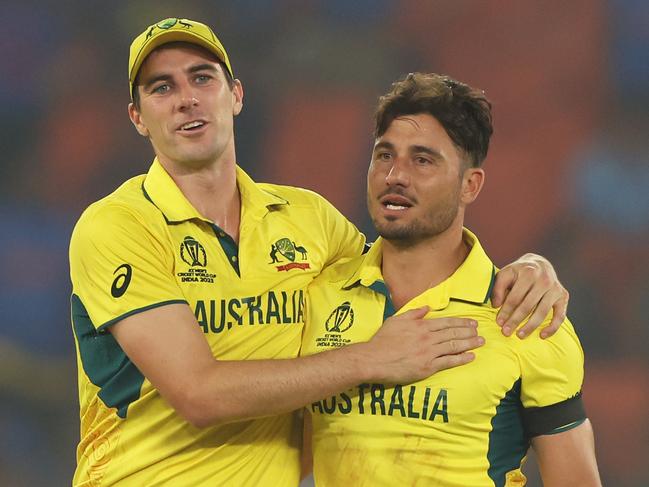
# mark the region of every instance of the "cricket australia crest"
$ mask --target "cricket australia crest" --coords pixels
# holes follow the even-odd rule
[[[303,261],[307,259],[308,252],[306,248],[285,237],[278,240],[271,245],[271,249],[269,255],[272,261],[268,264],[280,263],[288,261],[288,263],[276,266],[278,272],[282,271],[286,271],[297,268],[304,270],[310,268],[310,264],[307,262],[296,262],[296,260],[301,260]]]

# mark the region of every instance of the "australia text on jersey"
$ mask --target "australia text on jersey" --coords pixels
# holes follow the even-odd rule
[[[387,416],[398,416],[423,420],[449,422],[448,403],[448,394],[447,389],[441,388],[435,393],[431,388],[414,385],[387,387],[383,384],[361,384],[345,393],[341,393],[330,398],[312,403],[311,407],[312,413],[331,414],[365,414]]]
[[[195,316],[204,333],[218,333],[232,329],[234,325],[302,324],[304,323],[304,293],[302,289],[288,291],[269,291],[263,295],[224,299],[197,300],[194,310]]]

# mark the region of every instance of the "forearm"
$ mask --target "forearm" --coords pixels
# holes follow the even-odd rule
[[[227,361],[215,358],[187,305],[174,304],[129,316],[109,329],[128,357],[175,410],[188,421],[198,427],[284,413],[291,411],[364,382],[407,383],[429,376],[437,371],[469,362],[474,356],[465,352],[484,343],[476,335],[476,324],[470,320],[455,318],[422,321],[427,309],[417,309],[389,319],[369,342],[356,344],[307,357],[291,359]]]
[[[363,343],[298,359],[235,361],[214,361],[203,374],[194,374],[193,384],[188,384],[192,397],[184,401],[183,413],[196,427],[286,413],[369,380],[372,374],[368,366],[363,359]]]

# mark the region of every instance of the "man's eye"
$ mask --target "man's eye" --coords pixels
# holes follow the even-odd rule
[[[390,153],[386,152],[384,152],[377,154],[377,160],[387,161],[391,160],[392,157]]]
[[[165,84],[163,84],[156,87],[152,90],[153,93],[162,94],[166,93],[170,88],[169,85]]]
[[[201,84],[204,83],[208,82],[211,78],[209,75],[198,75],[196,78],[196,82]]]
[[[429,159],[422,157],[418,157],[415,159],[418,164],[423,165],[430,164],[431,161]]]

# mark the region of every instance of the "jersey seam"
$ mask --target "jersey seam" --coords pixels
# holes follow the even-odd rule
[[[146,306],[129,311],[119,316],[108,321],[97,327],[97,331],[104,331],[108,327],[130,316],[152,309],[162,306],[170,304],[188,304],[187,300],[181,299],[173,299],[151,304]]]

